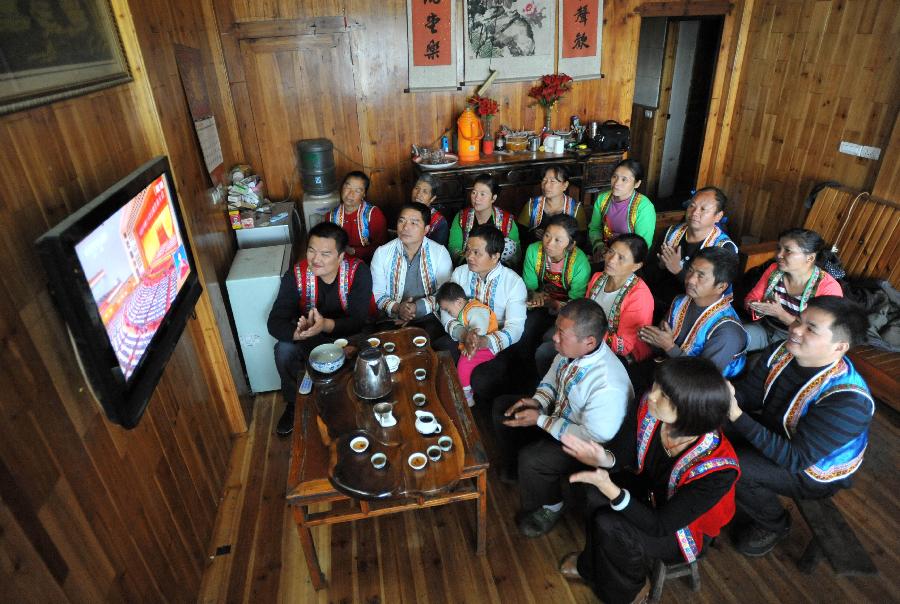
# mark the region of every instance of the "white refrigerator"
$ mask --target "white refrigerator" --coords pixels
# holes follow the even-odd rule
[[[278,390],[281,385],[274,361],[274,347],[276,340],[267,332],[267,319],[279,289],[281,277],[291,265],[291,245],[274,245],[276,246],[238,249],[226,281],[226,285],[241,350],[251,390],[256,393]]]

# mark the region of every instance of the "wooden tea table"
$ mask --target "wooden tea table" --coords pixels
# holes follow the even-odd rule
[[[486,522],[486,473],[489,466],[481,439],[462,392],[454,364],[448,353],[436,354],[428,343],[420,349],[413,344],[413,337],[427,335],[420,328],[406,328],[373,334],[382,344],[392,341],[401,360],[399,369],[392,376],[392,393],[381,400],[396,401],[393,412],[398,421],[396,426],[384,428],[377,422],[372,409],[374,402],[361,400],[353,391],[353,372],[356,357],[347,360],[342,368],[330,376],[317,375],[312,394],[297,396],[291,457],[286,499],[291,506],[314,589],[321,589],[325,583],[310,530],[314,525],[331,524],[468,500],[475,500],[477,517],[476,553],[484,554]],[[444,434],[453,437],[453,448],[437,462],[429,461],[422,470],[414,470],[406,463],[410,453],[423,452]],[[428,402],[420,409],[432,412],[443,428],[440,434],[424,436],[415,431],[414,393],[425,393]],[[370,446],[362,453],[353,452],[348,443],[356,435],[366,435]],[[388,467],[377,471],[371,464],[371,454],[381,451],[388,456]],[[427,378],[418,382],[413,374],[415,368],[426,368]],[[310,505],[330,503],[328,511],[310,512]],[[358,344],[365,346],[365,337]]]

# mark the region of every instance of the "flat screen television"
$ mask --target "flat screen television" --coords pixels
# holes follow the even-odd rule
[[[130,429],[137,425],[202,291],[183,220],[168,159],[160,156],[143,165],[36,240],[36,246],[48,276],[50,292],[67,326],[80,365],[93,393],[110,420]]]

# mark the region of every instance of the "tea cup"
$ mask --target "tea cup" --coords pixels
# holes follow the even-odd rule
[[[417,368],[414,372],[414,376],[416,380],[421,381],[425,380],[425,379],[427,375],[427,370],[423,368]]]
[[[379,470],[383,468],[387,465],[387,457],[384,453],[378,452],[373,454],[371,458],[371,462],[374,468]]]
[[[442,449],[437,445],[431,445],[426,449],[426,453],[428,457],[432,462],[436,462],[440,460],[442,455]]]
[[[427,402],[427,398],[425,394],[421,393],[415,393],[412,398],[413,403],[416,407],[420,407],[424,406]]]
[[[367,449],[369,445],[369,441],[366,437],[362,436],[357,436],[350,441],[350,446],[352,451],[356,453],[362,453]]]
[[[415,470],[420,470],[425,467],[428,460],[427,456],[420,452],[416,452],[411,454],[408,458],[408,464]]]
[[[413,343],[415,346],[420,348],[425,346],[426,345],[428,340],[425,336],[417,336],[413,338]]]
[[[373,337],[367,339],[367,343],[372,347],[378,347],[381,343],[380,339]]]
[[[439,446],[442,451],[447,452],[451,450],[453,445],[453,439],[448,435],[444,435],[439,438],[437,442],[437,446]]]
[[[384,343],[383,348],[387,353],[392,353],[395,351],[396,347],[395,343],[391,342],[388,342]]]
[[[343,338],[339,338],[334,340],[334,344],[342,348],[346,347],[349,343],[347,339]]]

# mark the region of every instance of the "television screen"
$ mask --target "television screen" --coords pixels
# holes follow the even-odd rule
[[[133,373],[191,271],[166,177],[162,174],[74,247],[120,366],[127,380]]]
[[[132,428],[139,420],[200,294],[200,287],[167,158],[161,157],[150,161],[76,212],[38,239],[37,245],[50,279],[50,289],[70,332],[79,361],[96,397],[111,420]]]

